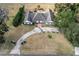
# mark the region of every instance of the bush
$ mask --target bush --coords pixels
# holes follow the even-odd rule
[[[50,35],[47,36],[51,39],[53,37]]]
[[[1,34],[0,36],[0,44],[4,43],[5,41],[3,36]]]

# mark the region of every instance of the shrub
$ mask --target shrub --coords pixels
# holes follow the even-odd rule
[[[52,36],[53,35],[48,35],[48,39],[49,37],[51,40]]]

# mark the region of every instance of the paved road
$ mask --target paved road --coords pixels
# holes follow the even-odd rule
[[[28,32],[21,37],[17,42],[15,47],[11,50],[10,54],[13,55],[20,55],[20,51],[21,43],[25,41],[28,37],[34,34],[44,32],[59,32],[57,28],[44,27],[40,28],[37,27],[32,30],[33,31]]]

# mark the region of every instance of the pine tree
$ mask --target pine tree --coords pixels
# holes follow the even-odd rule
[[[18,12],[13,20],[13,26],[17,27],[23,23],[24,19],[24,6],[22,7],[20,7]]]

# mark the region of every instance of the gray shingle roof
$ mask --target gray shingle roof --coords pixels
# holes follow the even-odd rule
[[[29,12],[28,14],[28,18],[26,20],[33,22],[35,22],[40,21],[38,22],[42,21],[45,22],[51,21],[51,18],[50,11],[44,11],[40,12]]]
[[[45,14],[43,13],[37,13],[37,14],[33,19],[34,23],[36,21],[46,21],[47,18]]]

